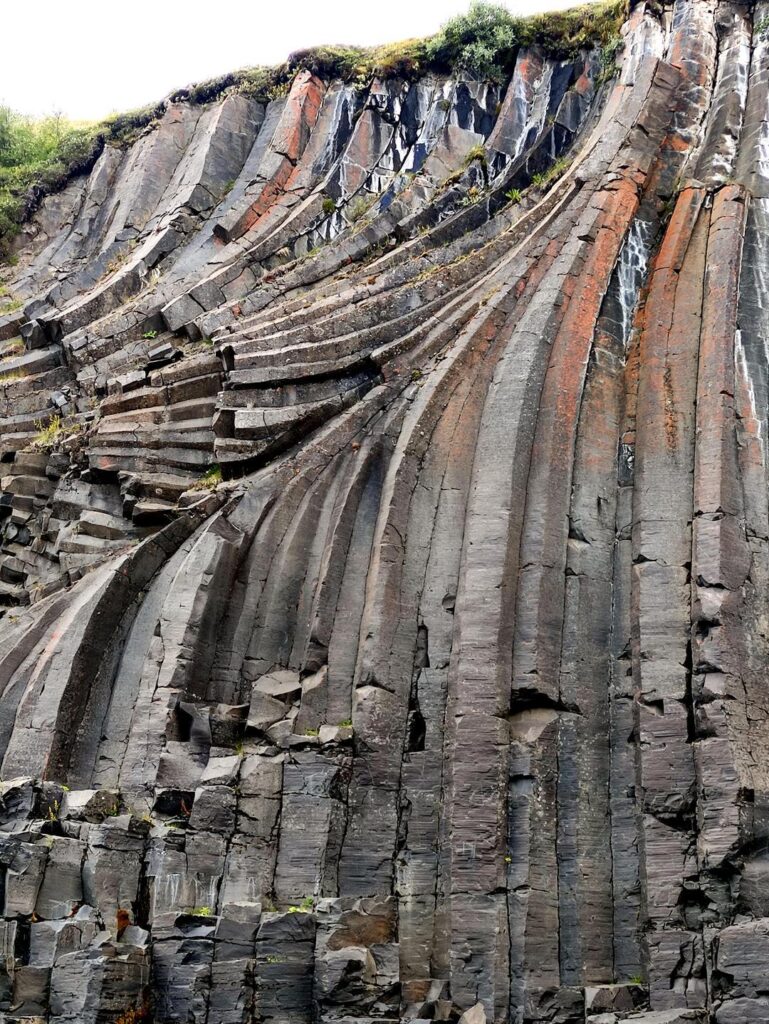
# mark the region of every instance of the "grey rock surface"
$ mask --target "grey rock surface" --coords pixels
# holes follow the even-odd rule
[[[168,100],[158,121],[127,149],[106,148],[93,169],[44,202],[0,277],[22,308],[0,318],[0,1023],[113,1024],[397,1024],[433,1020],[469,1024],[736,1024],[769,1020],[769,701],[766,678],[769,607],[769,331],[768,0],[633,2],[613,71],[598,50],[556,59],[540,48],[522,49],[504,86],[439,76],[341,83],[302,71],[285,96],[263,103],[234,91],[207,104]]]

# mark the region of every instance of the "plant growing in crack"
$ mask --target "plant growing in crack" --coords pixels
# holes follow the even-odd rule
[[[315,901],[312,896],[308,896],[303,898],[299,904],[289,906],[287,912],[291,913],[310,912],[314,911]]]
[[[190,490],[215,490],[218,485],[223,481],[221,466],[214,464],[206,470],[202,477],[201,477],[190,486]]]

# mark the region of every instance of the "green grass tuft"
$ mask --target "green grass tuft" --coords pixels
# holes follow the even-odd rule
[[[62,420],[61,416],[56,414],[46,423],[38,420],[35,425],[39,429],[32,442],[33,447],[39,450],[50,451],[65,439],[81,432],[83,428],[81,423],[77,422],[65,425]]]
[[[201,478],[192,485],[190,489],[195,490],[214,490],[222,481],[222,471],[220,465],[216,464],[208,468]]]
[[[308,912],[312,912],[314,908],[314,899],[311,895],[303,899],[298,905],[292,905],[288,907],[288,913]]]

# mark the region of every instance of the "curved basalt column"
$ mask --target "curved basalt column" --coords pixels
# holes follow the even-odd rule
[[[204,106],[175,101],[127,152],[106,149],[91,172],[46,201],[23,233],[7,286],[24,307],[0,318],[0,764],[0,1020],[305,1024],[451,1019],[468,1024],[738,1023],[769,1020],[767,596],[769,589],[767,233],[767,2],[677,0],[631,4],[613,72],[606,51],[555,58],[538,46],[519,52],[510,82],[494,85],[433,75],[347,84],[301,72],[286,96],[264,104],[235,93]]]

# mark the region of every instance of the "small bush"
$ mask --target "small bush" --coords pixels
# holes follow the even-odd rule
[[[501,81],[512,64],[517,42],[516,21],[505,6],[473,0],[467,13],[456,16],[448,21],[434,37],[427,42],[427,53],[431,62],[447,71],[468,73],[478,78]]]
[[[333,45],[326,45],[299,50],[290,54],[286,63],[288,72],[292,75],[303,69],[325,80],[336,78],[348,81],[358,76],[365,67],[367,52],[364,48]]]
[[[505,193],[505,197],[511,204],[515,205],[521,202],[522,195],[521,190],[515,188],[511,189]]]
[[[148,330],[141,335],[142,339],[147,340],[154,340],[158,335],[158,330]]]
[[[333,214],[336,209],[336,204],[334,200],[329,197],[325,197],[322,202],[322,208],[323,214],[327,216]]]

